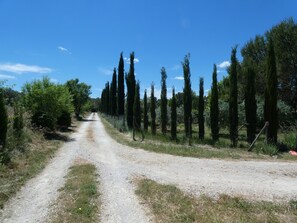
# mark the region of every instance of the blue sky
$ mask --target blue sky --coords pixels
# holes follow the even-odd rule
[[[0,0],[0,79],[6,79],[6,85],[13,86],[15,90],[20,90],[24,83],[47,75],[54,81],[61,83],[74,78],[92,85],[92,97],[98,97],[107,80],[111,80],[112,69],[118,65],[120,52],[124,52],[126,58],[133,50],[138,61],[135,65],[136,77],[140,81],[142,94],[145,88],[149,88],[152,81],[156,84],[156,95],[160,88],[160,70],[163,65],[166,69],[168,77],[167,84],[168,88],[175,86],[177,91],[181,91],[183,86],[181,62],[187,53],[191,54],[190,63],[192,79],[192,88],[198,93],[199,77],[204,77],[206,91],[210,88],[213,64],[228,64],[232,47],[238,44],[239,48],[238,56],[240,59],[240,49],[246,42],[257,34],[262,34],[276,24],[289,17],[297,18],[297,1],[293,0],[205,0],[107,0]],[[225,68],[221,65],[218,76],[219,81],[226,73]],[[125,71],[129,70],[129,64],[125,63]]]

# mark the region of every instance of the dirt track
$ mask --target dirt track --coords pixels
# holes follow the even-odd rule
[[[140,203],[134,193],[134,186],[131,182],[135,177],[144,176],[162,183],[170,183],[175,184],[185,191],[197,195],[202,193],[214,196],[223,193],[233,195],[239,195],[251,199],[284,201],[297,198],[297,163],[254,161],[228,161],[178,157],[170,155],[153,153],[138,149],[131,148],[118,144],[106,133],[98,116],[94,114],[89,117],[89,121],[84,122],[77,133],[72,134],[73,141],[66,143],[59,151],[56,156],[38,176],[30,180],[15,197],[5,207],[0,216],[0,222],[45,222],[49,217],[50,208],[58,195],[58,189],[63,186],[65,177],[68,169],[76,158],[85,158],[96,165],[100,176],[102,199],[102,207],[101,222],[151,222],[151,217]]]

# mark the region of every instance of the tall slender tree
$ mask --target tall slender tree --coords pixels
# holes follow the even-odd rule
[[[139,80],[136,85],[135,91],[135,95],[133,108],[134,120],[133,125],[134,129],[135,129],[139,130],[141,126],[141,113],[140,96],[140,87]]]
[[[144,118],[143,122],[145,132],[146,131],[148,130],[148,123],[149,125],[148,120],[148,112],[147,97],[147,92],[145,88],[144,96],[144,100],[143,98],[144,104],[144,115],[143,120]]]
[[[176,140],[177,139],[176,135],[177,137],[177,113],[176,108],[177,104],[176,103],[175,88],[173,86],[172,93],[171,110],[171,136],[172,140]]]
[[[205,132],[204,121],[204,86],[204,82],[203,78],[200,78],[199,91],[199,107],[198,111],[199,115],[198,114],[199,130],[199,137],[200,139],[204,139]]]
[[[0,163],[7,163],[7,158],[5,149],[7,136],[7,130],[8,120],[7,113],[4,102],[3,93],[1,88],[0,91],[0,129]]]
[[[213,140],[216,141],[219,139],[219,114],[218,97],[218,93],[217,74],[217,68],[215,64],[214,65],[214,66],[212,78],[211,97],[210,113],[211,131]]]
[[[124,66],[123,53],[121,53],[118,68],[118,89],[117,106],[118,114],[119,116],[123,116],[125,112],[125,99],[124,76]]]
[[[152,83],[151,86],[151,92],[150,105],[151,121],[151,131],[154,136],[156,133],[156,110],[155,112],[156,106],[156,100],[154,94],[154,83]]]
[[[245,110],[247,126],[247,142],[252,143],[255,138],[256,130],[257,109],[257,105],[255,95],[256,94],[255,87],[255,72],[251,64],[248,64],[246,69],[247,83],[245,91]]]
[[[265,96],[264,115],[265,121],[269,121],[269,124],[267,132],[267,142],[271,144],[273,144],[277,143],[278,120],[277,111],[277,76],[276,61],[273,41],[270,39],[268,44],[268,48],[266,66],[266,79]]]
[[[184,85],[183,94],[184,112],[184,116],[185,134],[189,137],[191,137],[192,133],[192,98],[191,81],[190,64],[189,60],[190,56],[190,54],[189,54],[184,57],[184,61],[182,62],[184,77]]]
[[[105,106],[106,106],[105,110],[107,115],[111,114],[110,113],[110,86],[108,81],[106,84],[106,94],[105,98],[106,102]]]
[[[166,134],[167,130],[168,117],[167,116],[167,89],[166,82],[167,76],[166,71],[164,67],[162,67],[161,70],[161,130],[164,135]]]
[[[135,95],[135,88],[136,82],[135,78],[134,61],[134,53],[133,51],[130,55],[130,67],[128,75],[126,75],[127,93],[127,124],[129,128],[132,128],[133,126],[133,107]]]
[[[116,116],[117,114],[117,79],[116,68],[114,68],[112,80],[111,85],[111,96],[110,94],[111,102],[111,114],[112,116]]]
[[[237,68],[238,62],[236,56],[237,46],[232,49],[231,57],[230,76],[230,85],[229,106],[229,121],[230,139],[233,147],[237,147],[238,129],[238,99],[237,76]]]

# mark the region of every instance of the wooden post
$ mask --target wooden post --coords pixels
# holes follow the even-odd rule
[[[252,149],[252,148],[256,142],[259,137],[265,129],[269,126],[269,122],[265,122],[265,124],[261,130],[252,143],[249,148],[248,151],[251,151]]]

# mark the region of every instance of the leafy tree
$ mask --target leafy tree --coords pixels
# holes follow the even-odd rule
[[[174,86],[172,91],[171,108],[171,136],[172,140],[176,140],[177,139],[176,135],[177,137],[177,107],[175,91]]]
[[[184,86],[183,93],[184,113],[184,121],[185,129],[185,133],[189,138],[192,134],[192,97],[191,82],[190,78],[191,78],[190,68],[190,64],[189,60],[190,56],[189,54],[184,57],[184,61],[182,62],[184,77]]]
[[[141,126],[141,114],[140,97],[140,86],[139,82],[137,82],[135,92],[134,104],[133,107],[134,121],[133,125],[134,129],[135,129],[139,130]]]
[[[125,100],[124,77],[124,66],[123,53],[121,53],[118,68],[118,95],[117,100],[118,100],[117,104],[118,108],[118,114],[119,116],[123,116],[125,112],[125,107],[124,109],[125,104]]]
[[[237,78],[237,66],[238,62],[236,56],[237,47],[236,47],[232,49],[231,57],[230,76],[229,74],[230,81],[229,110],[229,123],[230,137],[233,148],[237,146],[238,130],[238,103],[237,96],[238,98]]]
[[[166,71],[164,67],[162,67],[161,70],[161,130],[163,134],[166,134],[167,128],[168,117],[167,116],[167,91],[166,82],[167,76]]]
[[[212,78],[211,96],[210,103],[210,121],[212,137],[215,141],[219,139],[219,113],[218,94],[217,73],[217,68],[215,64],[214,67]]]
[[[7,131],[8,120],[7,113],[4,102],[3,93],[2,89],[0,89],[0,127],[0,163],[4,164],[10,161],[8,159],[7,161],[7,156],[5,148],[6,147]]]
[[[23,133],[24,124],[23,117],[23,109],[20,103],[16,102],[14,104],[14,110],[13,125],[14,135],[19,139]]]
[[[256,131],[257,113],[257,106],[255,94],[256,94],[255,85],[255,72],[252,67],[252,65],[248,65],[248,67],[246,71],[247,80],[245,96],[245,110],[247,126],[247,142],[252,143],[255,138]]]
[[[198,119],[199,125],[199,137],[200,139],[204,139],[205,130],[204,125],[204,89],[203,84],[204,86],[204,82],[203,78],[200,78],[199,93],[199,111],[198,109],[199,115],[199,121]]]
[[[111,107],[110,113],[112,116],[116,116],[117,114],[117,79],[116,68],[114,68],[113,76],[112,78],[111,87],[110,92],[111,90],[110,99],[110,109]]]
[[[145,88],[144,96],[144,100],[143,98],[144,104],[144,122],[143,120],[144,124],[143,122],[144,126],[144,130],[147,131],[148,129],[148,123],[149,125],[148,120],[148,112],[147,97],[147,92]]]
[[[277,109],[277,74],[275,56],[273,40],[271,38],[270,41],[268,45],[267,61],[266,70],[266,83],[265,94],[264,115],[265,121],[268,121],[269,123],[267,134],[267,142],[273,144],[277,143],[278,120]]]
[[[134,53],[133,51],[130,55],[130,67],[128,75],[126,75],[127,93],[127,124],[129,128],[132,128],[133,126],[133,107],[135,95],[135,88],[136,84],[134,66]]]
[[[92,87],[84,83],[83,82],[79,83],[79,79],[73,79],[66,82],[66,85],[70,92],[73,98],[73,104],[76,117],[79,118],[82,113],[86,111],[85,107],[88,103],[89,101],[89,97],[91,93],[90,89]]]
[[[152,83],[151,86],[151,96],[150,101],[151,99],[150,105],[151,121],[151,130],[153,135],[157,134],[156,133],[156,110],[155,112],[156,108],[156,100],[154,94],[154,83]]]
[[[31,112],[32,116],[31,119],[32,123],[37,126],[49,128],[51,130],[55,130],[58,118],[61,116],[64,111],[69,112],[69,113],[73,112],[72,97],[68,89],[65,85],[56,84],[50,81],[48,77],[45,77],[41,80],[36,80],[30,83],[26,83],[23,88],[22,91],[24,95],[24,103],[27,110]]]

